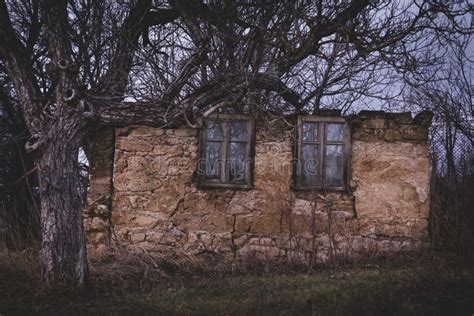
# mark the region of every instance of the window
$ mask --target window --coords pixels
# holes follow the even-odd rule
[[[208,120],[205,127],[201,132],[200,139],[200,158],[197,171],[200,187],[252,188],[253,182],[252,176],[253,158],[251,153],[254,134],[254,125],[252,120],[245,116],[235,115],[226,115],[221,114]]]
[[[348,175],[348,169],[350,137],[347,123],[342,117],[327,117],[305,116],[298,118],[296,156],[297,156],[296,171],[296,188],[303,190],[319,189],[338,190],[344,190],[346,186]]]

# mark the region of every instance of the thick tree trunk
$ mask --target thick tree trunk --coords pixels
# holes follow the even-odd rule
[[[63,137],[56,137],[37,161],[40,187],[41,209],[43,274],[44,280],[50,285],[62,281],[71,282],[81,286],[88,280],[88,269],[85,238],[82,216],[84,193],[80,183],[78,159],[79,137],[75,136],[68,140]]]

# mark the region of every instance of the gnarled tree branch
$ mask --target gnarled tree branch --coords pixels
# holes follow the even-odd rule
[[[25,122],[29,130],[33,133],[39,131],[43,124],[40,108],[40,102],[38,101],[40,94],[30,61],[30,56],[26,47],[22,44],[15,31],[12,25],[5,1],[0,0],[0,55],[10,79],[15,87]]]

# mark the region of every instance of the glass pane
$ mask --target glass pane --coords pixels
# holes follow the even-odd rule
[[[220,123],[212,121],[208,121],[207,124],[207,139],[210,140],[222,140],[223,136],[222,125],[222,123]]]
[[[326,125],[327,127],[326,136],[328,141],[342,141],[343,135],[343,124],[328,124]]]
[[[229,180],[232,182],[240,182],[244,181],[245,177],[245,171],[246,149],[246,143],[240,143],[230,142],[230,149],[228,166],[229,170]]]
[[[318,145],[302,145],[301,166],[301,177],[302,185],[308,186],[309,185],[313,185],[317,184],[317,153]]]
[[[240,141],[246,141],[247,139],[247,122],[243,121],[234,121],[232,122],[231,123],[231,132],[230,130],[231,136],[231,140]]]
[[[326,145],[325,171],[325,175],[326,185],[333,186],[342,185],[342,178],[343,174],[342,169],[342,145]]]
[[[318,124],[316,123],[303,123],[303,133],[302,137],[303,141],[317,141],[318,139]]]
[[[206,145],[206,177],[219,177],[220,173],[221,154],[222,144],[223,143],[217,142],[208,142]]]

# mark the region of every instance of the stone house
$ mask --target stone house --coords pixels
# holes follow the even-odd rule
[[[391,113],[367,111],[345,118],[327,110],[318,115],[280,118],[266,117],[255,119],[246,116],[218,114],[208,120],[201,130],[183,127],[165,129],[142,126],[134,126],[105,131],[104,137],[114,137],[114,145],[95,149],[101,158],[91,164],[90,206],[84,214],[89,244],[97,248],[116,243],[128,248],[158,251],[168,248],[191,252],[210,251],[232,256],[257,256],[261,258],[289,258],[325,260],[334,255],[349,255],[364,252],[393,251],[416,248],[426,244],[428,236],[429,186],[428,133],[432,114],[423,111],[413,118],[411,113]]]

